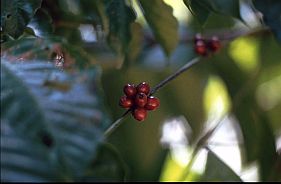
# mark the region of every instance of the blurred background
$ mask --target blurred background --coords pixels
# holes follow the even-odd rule
[[[265,140],[264,145],[260,139],[267,139],[266,132],[263,136],[264,126],[269,126],[275,138],[277,148],[280,153],[281,129],[281,46],[271,33],[259,33],[255,35],[241,36],[229,43],[224,44],[223,49],[217,54],[196,65],[163,88],[154,95],[161,99],[161,106],[157,111],[148,114],[148,118],[143,123],[139,123],[129,116],[123,124],[110,138],[110,142],[118,148],[128,164],[128,169],[131,180],[147,180],[176,181],[180,180],[181,174],[188,163],[193,149],[192,145],[202,134],[216,125],[219,121],[223,121],[220,126],[208,141],[209,148],[245,181],[259,181],[259,167],[263,167],[256,161],[248,164],[245,160],[245,148],[249,157],[254,158],[255,150],[261,148],[266,150],[268,145]],[[155,43],[146,43],[151,40],[145,40],[144,46],[137,59],[131,62],[129,67],[118,70],[109,68],[104,70],[102,80],[108,103],[113,119],[117,119],[124,111],[116,105],[122,93],[123,84],[130,83],[136,84],[145,81],[154,86],[178,68],[196,56],[193,50],[193,41],[185,42],[184,40],[191,39],[196,32],[206,33],[210,31],[216,35],[222,33],[227,34],[233,30],[251,30],[260,26],[260,22],[250,8],[245,5],[240,7],[240,12],[245,24],[228,16],[212,14],[207,20],[203,30],[196,22],[182,1],[172,1],[166,0],[165,2],[173,7],[173,14],[178,19],[180,26],[180,43],[168,60],[160,46]],[[185,180],[196,181],[204,174],[208,152],[202,148],[197,155],[189,175]],[[245,133],[251,145],[245,145],[239,121],[245,124]],[[142,15],[137,10],[138,20],[146,29],[146,23]],[[144,34],[151,35],[150,31],[147,27]],[[253,117],[249,117],[254,110],[257,114]],[[232,109],[233,104],[237,104],[237,109]],[[265,119],[257,122],[254,118]],[[278,173],[280,177],[280,160]],[[224,180],[231,179],[226,175]],[[271,162],[267,160],[263,162]]]

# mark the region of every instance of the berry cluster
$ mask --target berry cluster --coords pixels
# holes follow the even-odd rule
[[[155,110],[160,104],[160,102],[158,98],[152,96],[148,96],[150,91],[150,86],[145,82],[143,82],[139,84],[136,88],[134,84],[128,84],[124,86],[123,91],[126,94],[120,98],[119,105],[124,108],[129,109],[131,109],[132,114],[135,119],[139,121],[142,121],[146,118],[147,114],[147,110]]]
[[[209,39],[205,39],[201,34],[196,34],[194,40],[195,47],[194,48],[196,53],[202,56],[208,56],[208,55],[210,52],[213,53],[217,52],[221,47],[221,43],[218,37],[214,36]]]

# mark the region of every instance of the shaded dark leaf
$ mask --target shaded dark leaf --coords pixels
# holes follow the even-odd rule
[[[278,38],[279,42],[281,41],[281,18],[280,20],[281,14],[281,1],[279,0],[254,0],[253,2],[255,6],[255,8],[259,10],[263,15],[263,19],[265,23],[266,24],[271,28],[277,38]]]
[[[134,21],[136,17],[135,13],[134,13],[133,9],[126,5],[125,1],[121,0],[107,0],[109,1],[105,1],[106,14],[107,14],[109,22],[109,32],[107,38],[109,44],[117,53],[120,65],[122,64],[124,59],[124,55],[128,52],[128,46],[131,39],[131,33],[132,35],[130,28],[131,25]]]
[[[91,165],[84,175],[82,180],[85,182],[92,181],[124,181],[126,174],[125,168],[125,164],[122,159],[117,150],[114,149],[112,145],[108,144],[104,144],[100,146],[99,146],[96,157],[95,158]]]
[[[13,37],[14,38],[18,38],[23,32],[26,26],[29,22],[33,16],[35,12],[41,5],[41,0],[2,0],[1,3],[1,26],[3,30],[3,32]]]

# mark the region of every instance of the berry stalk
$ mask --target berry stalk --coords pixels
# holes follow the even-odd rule
[[[130,109],[128,110],[118,119],[104,132],[104,137],[108,137],[111,133],[121,125],[123,118],[132,110]]]
[[[169,76],[165,79],[159,83],[153,88],[151,90],[149,96],[153,95],[156,92],[162,87],[172,80],[174,79],[182,73],[184,72],[200,61],[200,59],[201,58],[197,57],[191,60],[191,61],[187,63],[176,71],[176,72]]]

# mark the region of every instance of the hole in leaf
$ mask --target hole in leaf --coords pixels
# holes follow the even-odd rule
[[[7,14],[6,18],[8,19],[11,18],[12,15],[11,14]]]
[[[50,148],[51,147],[54,145],[54,142],[52,137],[47,133],[41,133],[40,137],[43,144]]]

